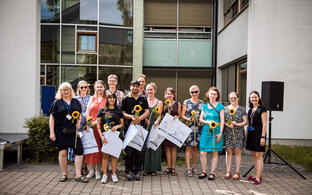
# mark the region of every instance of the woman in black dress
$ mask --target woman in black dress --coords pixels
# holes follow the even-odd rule
[[[265,152],[266,131],[267,125],[267,113],[263,103],[260,98],[259,92],[255,91],[251,91],[249,98],[249,106],[250,108],[248,112],[248,125],[246,135],[247,133],[246,148],[247,150],[251,150],[252,155],[256,172],[256,177],[249,176],[247,180],[253,180],[256,185],[260,184],[262,180],[263,160],[263,152]]]
[[[70,83],[65,82],[60,85],[57,93],[55,97],[55,100],[50,109],[50,118],[49,122],[50,132],[50,138],[54,146],[57,146],[59,150],[59,158],[58,156],[60,166],[62,173],[62,177],[58,180],[61,182],[66,182],[68,177],[67,164],[67,148],[74,148],[75,158],[75,166],[76,174],[75,181],[85,183],[89,181],[85,177],[81,175],[81,171],[83,156],[83,148],[81,140],[78,135],[76,139],[76,130],[80,128],[80,121],[81,119],[80,114],[82,110],[81,106],[78,100],[74,98],[75,94]],[[72,132],[67,135],[64,134],[64,129],[72,130]]]

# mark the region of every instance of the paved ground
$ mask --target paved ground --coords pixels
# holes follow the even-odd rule
[[[74,170],[72,166],[69,166],[69,181],[64,183],[59,182],[60,172],[58,165],[33,165],[24,163],[7,166],[3,172],[0,172],[0,194],[312,194],[312,175],[307,173],[305,170],[297,166],[295,167],[308,179],[304,180],[287,166],[267,164],[265,164],[263,179],[263,183],[257,186],[243,178],[240,181],[226,180],[223,177],[225,173],[224,156],[220,156],[216,180],[212,181],[205,180],[200,180],[196,177],[189,178],[184,175],[185,167],[181,166],[177,167],[178,176],[169,176],[162,174],[158,174],[158,176],[150,176],[142,177],[140,181],[125,181],[123,167],[119,167],[120,172],[119,179],[119,183],[114,184],[109,177],[108,184],[102,184],[94,179],[92,179],[86,184],[78,183],[74,181]],[[251,165],[251,157],[244,151],[241,173],[245,173]],[[272,158],[273,163],[278,159]],[[209,155],[208,160],[211,159]]]

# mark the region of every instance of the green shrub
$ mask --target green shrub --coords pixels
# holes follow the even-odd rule
[[[49,117],[43,116],[38,116],[40,117],[35,117],[28,119],[26,119],[25,126],[28,130],[28,139],[26,142],[26,147],[25,147],[28,158],[27,160],[28,160],[34,163],[53,163],[57,162],[58,158],[58,152],[56,147],[51,146],[50,137],[49,139],[50,134],[49,129]]]

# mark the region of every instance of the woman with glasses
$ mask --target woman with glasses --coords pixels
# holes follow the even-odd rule
[[[200,135],[201,127],[199,120],[200,113],[203,105],[204,105],[204,102],[198,98],[200,93],[200,88],[196,85],[192,85],[189,89],[189,90],[191,97],[183,102],[182,113],[181,117],[185,122],[187,126],[193,130],[188,137],[185,142],[186,148],[185,156],[187,168],[186,172],[186,176],[192,177],[194,173],[196,175],[198,175],[199,174],[196,168],[197,157],[197,153],[200,139]],[[192,170],[190,164],[191,156],[192,158]]]
[[[110,74],[107,78],[107,80],[109,88],[107,91],[108,94],[108,92],[116,94],[117,100],[117,106],[119,106],[120,105],[122,100],[124,96],[124,93],[121,91],[117,89],[118,80],[118,76],[113,74]]]
[[[241,158],[242,160],[241,153],[242,149],[244,145],[245,137],[245,132],[244,127],[247,123],[247,116],[245,109],[241,106],[238,105],[239,97],[237,92],[231,92],[229,95],[229,99],[231,104],[225,108],[224,139],[224,147],[226,150],[226,166],[227,172],[224,178],[229,180],[231,177],[231,170],[233,151],[235,155],[235,161],[236,167],[235,165],[236,170],[234,176],[233,174],[232,179],[237,180],[240,178],[240,172]]]

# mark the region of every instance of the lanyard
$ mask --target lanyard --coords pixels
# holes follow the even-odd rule
[[[64,101],[66,100],[62,99],[65,106],[68,112],[69,112],[69,111],[71,107],[71,100],[69,105]]]
[[[255,110],[255,111],[252,112],[250,116],[251,123],[250,126],[252,126],[254,116],[258,108],[258,106]]]

